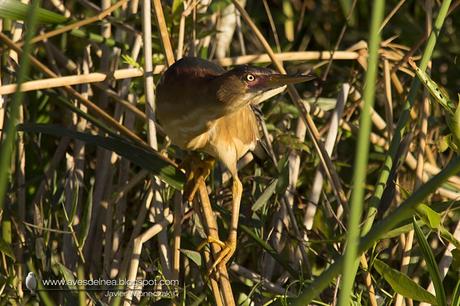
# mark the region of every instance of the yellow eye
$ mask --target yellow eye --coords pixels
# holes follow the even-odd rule
[[[250,74],[246,75],[246,80],[250,82],[254,81],[255,79],[254,75]]]

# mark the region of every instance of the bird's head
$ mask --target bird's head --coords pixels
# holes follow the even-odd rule
[[[236,109],[247,104],[258,104],[282,92],[288,84],[294,84],[309,81],[316,78],[314,75],[288,75],[280,74],[271,69],[244,65],[240,65],[216,78],[218,88],[217,91],[218,99],[228,107],[232,109]]]

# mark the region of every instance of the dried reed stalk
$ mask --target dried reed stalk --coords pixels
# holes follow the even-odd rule
[[[108,79],[118,80],[122,79],[140,77],[144,75],[144,70],[136,68],[128,68],[124,69],[115,70],[111,76],[100,72],[78,75],[61,76],[25,82],[21,86],[21,91],[25,92],[29,91],[54,88],[58,87],[69,86],[86,83],[94,83],[106,81]],[[333,59],[334,60],[356,60],[359,56],[358,52],[350,51],[337,51],[332,54],[327,51],[306,51],[304,52],[288,52],[275,54],[276,58],[281,61],[299,61],[312,60],[312,61]],[[254,63],[266,63],[271,61],[269,55],[264,54],[258,55],[249,55],[217,59],[213,61],[223,66],[227,66]],[[6,95],[13,94],[17,88],[17,84],[7,84],[0,87],[0,95]],[[152,71],[153,75],[159,74],[165,69],[165,65],[156,65]]]
[[[199,186],[198,190],[201,202],[201,207],[203,211],[203,217],[208,229],[208,235],[214,239],[219,240],[218,229],[217,225],[212,209],[207,190],[205,182],[201,176],[198,182]],[[227,270],[226,265],[218,265],[218,282],[219,280],[221,294],[226,306],[234,306],[235,304]],[[220,247],[213,242],[211,245],[211,250],[214,258],[217,258],[217,254],[220,252]]]

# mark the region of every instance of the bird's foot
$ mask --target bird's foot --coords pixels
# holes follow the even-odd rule
[[[217,257],[211,267],[208,268],[207,273],[208,276],[219,266],[228,264],[227,263],[233,255],[236,249],[237,244],[236,239],[229,239],[228,241],[224,242],[218,239],[217,239],[210,236],[202,242],[198,247],[198,250],[201,250],[206,244],[215,243],[221,247],[220,251],[217,255]]]
[[[199,182],[200,178],[206,179],[209,175],[215,163],[214,159],[206,158],[202,161],[197,155],[193,155],[185,159],[182,165],[186,172],[186,183],[184,187],[183,198],[189,202],[192,202],[197,191],[199,186]]]

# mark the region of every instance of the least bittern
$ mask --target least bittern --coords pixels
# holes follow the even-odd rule
[[[251,105],[260,103],[283,91],[286,85],[312,80],[315,76],[309,75],[301,75],[291,76],[279,74],[270,69],[241,65],[227,71],[212,62],[197,58],[183,58],[168,68],[157,85],[157,93],[156,98],[158,118],[166,133],[174,144],[185,150],[202,151],[219,160],[230,172],[233,178],[232,193],[232,213],[228,241],[224,243],[207,238],[210,243],[219,243],[223,248],[216,259],[211,269],[215,268],[218,263],[226,264],[236,249],[239,212],[242,193],[242,186],[237,173],[237,161],[250,150],[254,149],[259,137],[257,121]]]

